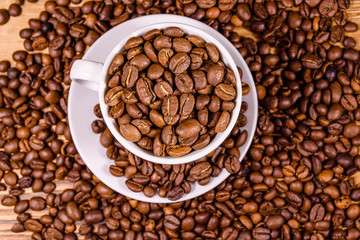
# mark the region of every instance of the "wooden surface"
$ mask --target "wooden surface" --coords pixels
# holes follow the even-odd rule
[[[0,60],[8,60],[12,61],[12,53],[17,50],[23,50],[23,41],[19,36],[20,30],[28,27],[28,20],[31,18],[36,18],[39,16],[40,12],[44,10],[44,4],[47,0],[40,0],[36,3],[31,3],[25,2],[22,8],[22,14],[18,17],[11,17],[10,21],[6,25],[0,26]],[[19,233],[17,234],[11,232],[10,230],[13,224],[16,223],[16,214],[13,213],[12,207],[5,207],[0,205],[0,240],[15,240],[30,239],[30,232]],[[360,0],[351,0],[351,8],[347,10],[350,20],[354,21],[360,24]],[[60,192],[67,188],[71,188],[72,184],[65,181],[56,181],[57,187],[55,192]],[[34,196],[45,196],[43,193],[33,193],[28,189],[21,199],[28,199]],[[7,8],[10,4],[15,2],[15,0],[0,0],[0,8]],[[36,218],[49,211],[45,210],[41,212],[31,212],[32,216]],[[360,30],[356,32],[348,35],[360,40]],[[239,29],[239,34],[249,36],[249,31],[243,29]],[[0,192],[0,200],[6,192]],[[356,49],[360,49],[358,45]],[[356,179],[360,180],[360,177]]]

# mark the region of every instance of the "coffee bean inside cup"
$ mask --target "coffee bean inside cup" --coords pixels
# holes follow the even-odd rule
[[[109,108],[108,115],[117,122],[120,134],[127,140],[135,143],[142,148],[152,151],[155,156],[162,157],[168,155],[174,157],[181,157],[193,151],[206,147],[214,136],[225,131],[231,119],[231,111],[235,108],[236,88],[236,80],[234,72],[222,62],[220,52],[214,44],[206,42],[198,36],[186,34],[180,27],[168,27],[162,30],[154,29],[149,31],[142,36],[132,37],[127,40],[124,50],[116,55],[110,65],[108,71],[107,88],[104,101]]]

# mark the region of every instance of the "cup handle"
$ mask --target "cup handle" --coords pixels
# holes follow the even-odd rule
[[[98,91],[98,87],[101,71],[102,73],[103,63],[96,62],[94,61],[84,60],[80,59],[82,60],[76,60],[72,65],[70,72],[70,78],[77,83],[89,89],[96,91]]]

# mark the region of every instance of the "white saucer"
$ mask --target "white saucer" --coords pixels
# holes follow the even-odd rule
[[[92,133],[91,124],[96,118],[93,112],[93,108],[98,102],[98,93],[82,86],[72,81],[69,94],[68,107],[68,119],[73,141],[79,153],[90,170],[105,184],[114,190],[124,195],[141,201],[159,203],[168,203],[175,202],[166,198],[162,198],[157,195],[151,198],[145,196],[142,192],[136,193],[129,190],[125,184],[126,177],[115,177],[110,174],[109,167],[114,162],[106,157],[106,149],[99,143],[99,135]],[[114,40],[114,31],[121,31],[125,37],[140,28],[144,27],[151,24],[164,22],[185,23],[201,29],[211,34],[223,44],[231,54],[236,64],[242,69],[243,73],[242,81],[248,84],[251,90],[248,95],[243,96],[243,101],[248,102],[248,109],[245,114],[248,121],[247,125],[243,129],[247,129],[248,135],[247,141],[240,149],[240,161],[243,159],[251,144],[255,132],[258,114],[258,105],[256,89],[251,73],[242,57],[235,47],[218,32],[212,28],[196,20],[181,16],[164,14],[158,14],[141,17],[126,21],[110,30],[102,36],[103,41],[97,41],[93,44],[97,48],[101,48],[102,52],[95,54],[91,47],[82,58],[98,62],[104,62],[109,54],[120,39]],[[194,198],[205,193],[214,188],[223,181],[230,175],[224,168],[218,177],[212,178],[207,185],[203,186],[196,183],[192,185],[191,192],[185,195],[177,201],[182,201]]]

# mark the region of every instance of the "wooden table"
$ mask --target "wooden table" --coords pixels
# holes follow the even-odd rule
[[[17,50],[23,50],[23,40],[19,36],[20,30],[28,27],[28,20],[31,18],[36,18],[39,16],[40,12],[44,10],[44,4],[47,0],[40,0],[36,3],[29,3],[25,1],[25,3],[22,8],[22,14],[18,17],[11,17],[9,22],[7,24],[0,26],[0,60],[10,60],[13,64],[12,57],[13,52]],[[13,224],[16,223],[16,218],[17,214],[13,213],[12,207],[5,207],[0,205],[0,240],[15,240],[30,239],[31,233],[27,231],[23,233],[14,234],[10,230]],[[350,20],[357,22],[360,26],[360,0],[351,0],[351,8],[347,10]],[[71,188],[72,184],[65,181],[56,181],[57,187],[55,192],[60,192],[67,188]],[[45,196],[43,193],[32,193],[28,189],[21,199],[28,199],[34,196]],[[7,8],[10,4],[15,2],[15,0],[0,0],[0,8]],[[238,32],[242,35],[250,36],[252,35],[248,30],[239,28]],[[40,212],[31,212],[32,216],[36,218],[48,212],[47,210]],[[356,32],[348,35],[356,39],[360,39],[360,30]],[[0,192],[0,200],[6,193],[8,192]],[[356,49],[360,49],[360,41]],[[360,172],[355,175],[359,176]]]

